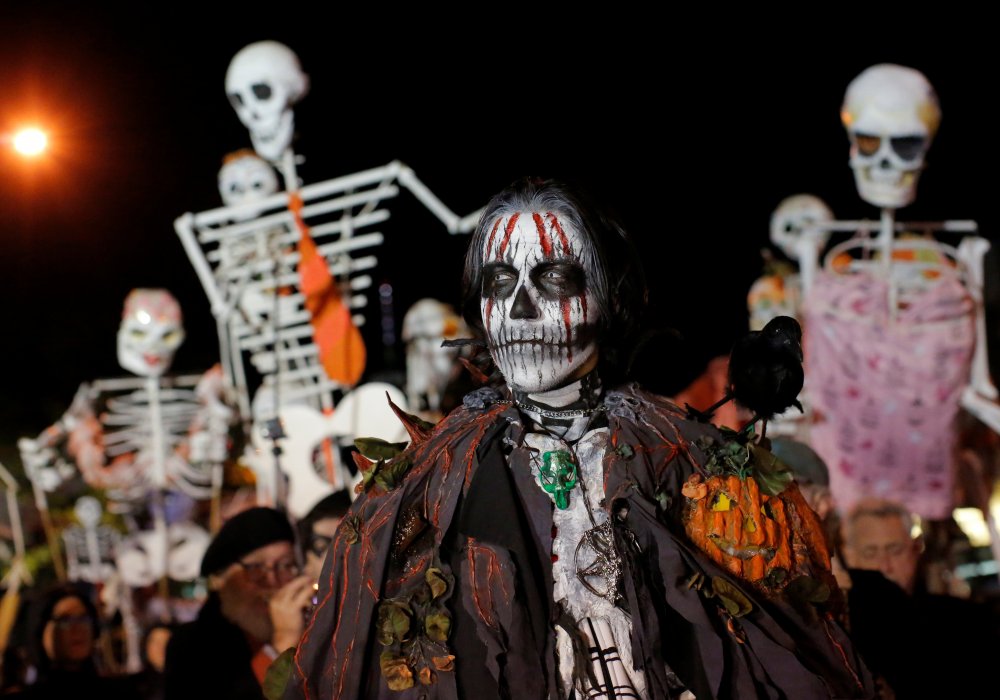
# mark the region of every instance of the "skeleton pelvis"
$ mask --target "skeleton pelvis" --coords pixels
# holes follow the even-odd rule
[[[329,415],[305,405],[285,405],[278,412],[284,437],[277,439],[281,452],[279,459],[280,468],[288,478],[288,510],[295,518],[301,518],[321,499],[333,492],[347,487],[343,479],[347,473],[341,466],[339,447],[341,441],[352,441],[358,437],[378,437],[394,443],[406,439],[406,433],[389,406],[386,395],[405,410],[405,397],[399,389],[388,383],[372,382],[360,386],[345,396]],[[259,430],[253,430],[252,443],[258,454],[258,478],[266,478],[270,468],[273,443]]]

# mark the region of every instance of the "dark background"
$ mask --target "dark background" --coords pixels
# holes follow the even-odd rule
[[[996,75],[988,46],[969,41],[960,51],[944,51],[908,36],[853,45],[845,35],[795,35],[778,27],[717,33],[644,16],[576,17],[574,27],[558,15],[502,13],[476,20],[332,7],[310,14],[295,3],[255,15],[174,5],[75,9],[39,2],[18,10],[0,8],[0,134],[33,119],[51,130],[52,150],[44,160],[27,162],[5,148],[0,151],[0,460],[17,466],[16,437],[36,434],[62,414],[80,381],[125,375],[116,362],[115,336],[125,295],[134,287],[167,287],[182,304],[188,336],[174,361],[174,372],[201,372],[218,359],[216,333],[208,302],[172,226],[176,216],[220,206],[215,179],[224,154],[251,144],[224,94],[224,73],[234,53],[252,41],[274,38],[295,50],[311,80],[310,94],[296,107],[297,151],[307,159],[299,171],[306,184],[401,160],[458,215],[469,214],[514,178],[528,174],[579,180],[616,210],[634,236],[648,266],[655,322],[674,326],[685,338],[663,354],[663,367],[678,388],[747,327],[746,291],[760,272],[770,214],[785,196],[808,192],[822,197],[841,220],[878,216],[855,192],[839,110],[845,87],[862,69],[879,62],[902,63],[922,70],[938,91],[944,117],[913,205],[900,212],[900,220],[975,219],[983,235],[997,242],[997,120],[988,106]],[[411,302],[428,295],[457,304],[465,236],[453,236],[406,191],[392,202],[376,279],[393,284],[396,327]],[[380,347],[377,298],[367,309],[370,371],[402,370],[402,349]],[[987,297],[991,329],[996,326],[996,255],[990,254]]]

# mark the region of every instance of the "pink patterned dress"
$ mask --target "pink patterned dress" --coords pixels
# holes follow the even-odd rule
[[[804,339],[806,382],[814,412],[809,441],[830,468],[831,487],[838,507],[846,513],[862,496],[880,497],[903,502],[912,511],[932,520],[949,517],[953,506],[953,446],[956,435],[953,425],[962,392],[967,383],[976,338],[974,302],[956,274],[947,270],[936,281],[898,306],[895,318],[890,319],[887,280],[868,274],[843,274],[819,273],[804,305]]]

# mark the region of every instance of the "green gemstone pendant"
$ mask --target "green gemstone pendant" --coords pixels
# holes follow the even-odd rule
[[[564,450],[543,452],[542,465],[539,472],[539,480],[542,487],[547,493],[552,494],[557,508],[564,510],[569,507],[568,493],[577,485],[577,466],[573,463],[571,454]]]

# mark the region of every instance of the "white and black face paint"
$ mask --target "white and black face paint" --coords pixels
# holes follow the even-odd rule
[[[597,302],[588,279],[594,269],[594,251],[582,234],[555,213],[522,211],[498,217],[490,227],[483,246],[483,275],[481,309],[484,326],[493,358],[511,388],[523,392],[538,392],[556,388],[575,379],[593,367],[597,354],[596,334]]]

